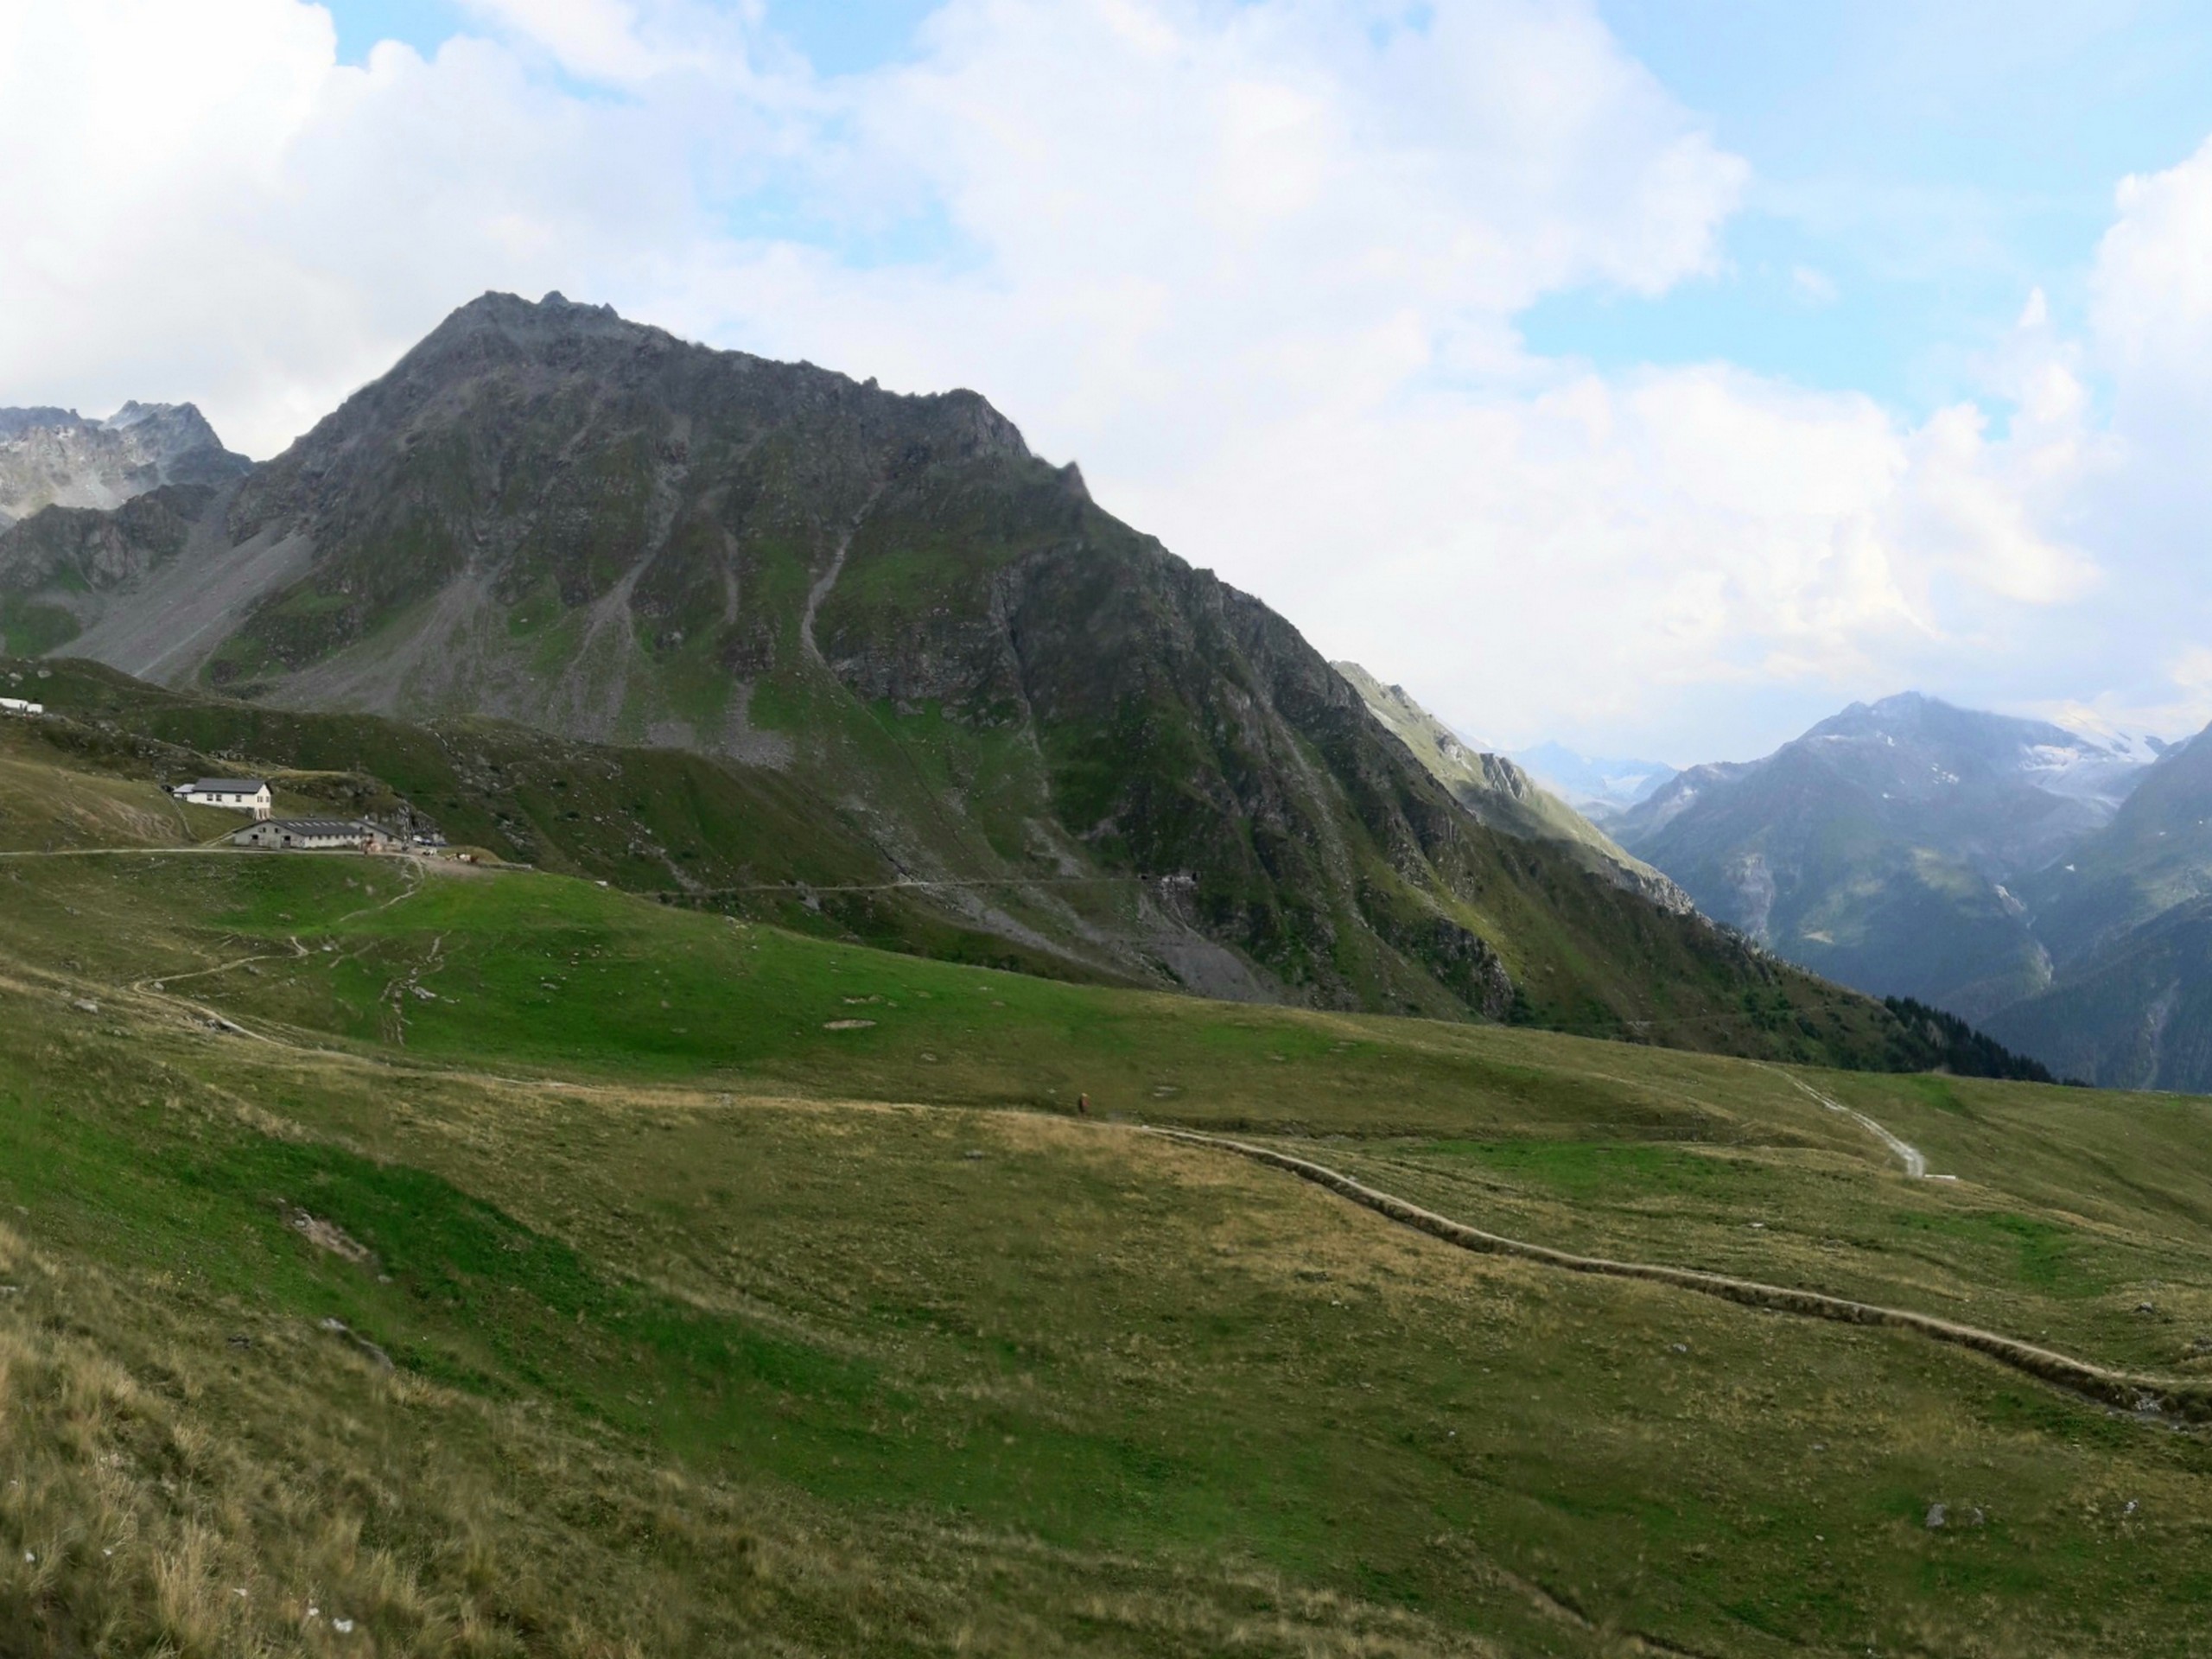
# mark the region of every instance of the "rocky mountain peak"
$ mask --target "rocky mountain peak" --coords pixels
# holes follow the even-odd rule
[[[109,510],[166,484],[213,485],[242,476],[251,466],[246,458],[226,450],[213,429],[195,405],[131,403],[105,420],[86,418],[73,410],[48,407],[0,409],[0,529],[50,506]]]

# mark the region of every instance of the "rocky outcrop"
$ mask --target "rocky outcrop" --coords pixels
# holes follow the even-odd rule
[[[183,550],[194,524],[207,509],[216,492],[205,485],[173,485],[136,497],[114,512],[52,505],[0,533],[0,588],[29,592],[43,588],[79,588],[92,594],[130,589]]]
[[[106,420],[87,419],[73,411],[50,408],[0,409],[0,529],[51,506],[108,511],[163,485],[216,485],[243,475],[251,466],[245,457],[228,452],[195,406],[130,403]]]

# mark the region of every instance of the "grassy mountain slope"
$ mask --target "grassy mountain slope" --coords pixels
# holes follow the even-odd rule
[[[907,887],[860,823],[783,772],[726,766],[682,751],[628,750],[573,742],[503,722],[457,720],[420,728],[372,716],[303,714],[166,691],[96,665],[67,661],[26,669],[55,718],[0,728],[0,755],[12,756],[19,783],[0,810],[0,839],[13,846],[173,845],[237,829],[236,814],[174,806],[156,784],[240,768],[272,778],[281,812],[368,814],[396,825],[414,819],[436,825],[452,842],[507,860],[822,933],[1049,975],[1115,980],[1113,972],[969,920],[970,910],[1019,919],[1026,909],[1020,887],[938,893]],[[128,804],[137,834],[124,835],[76,803],[86,794]]]
[[[272,775],[283,810],[370,812],[397,823],[412,813],[497,857],[600,880],[676,904],[778,923],[817,934],[1078,981],[1139,983],[1103,953],[1090,958],[1051,942],[1058,894],[1097,913],[1197,903],[1183,884],[1081,876],[916,882],[883,852],[872,815],[808,792],[801,778],[682,753],[577,744],[496,721],[440,721],[423,728],[372,716],[299,713],[151,688],[98,666],[67,662],[22,667],[55,714],[46,721],[0,727],[0,741],[34,761],[174,812],[153,785],[219,769]],[[1637,1041],[1858,1067],[1910,1070],[1944,1064],[1942,1053],[1878,1003],[1796,972],[1695,918],[1662,911],[1533,845],[1498,836],[1484,844],[1515,852],[1503,878],[1479,888],[1478,928],[1519,940],[1506,1019]],[[1431,992],[1393,1005],[1457,1019],[1465,1006]],[[236,826],[229,814],[190,813],[200,836]],[[83,835],[23,844],[89,844]],[[1490,961],[1476,954],[1459,965],[1468,974]],[[1618,955],[1590,952],[1593,937]]]
[[[61,646],[194,694],[207,747],[223,727],[271,764],[339,766],[346,744],[290,747],[303,726],[245,723],[240,707],[423,722],[499,717],[563,740],[703,756],[685,785],[783,801],[782,824],[814,823],[948,924],[1075,973],[1306,1005],[1518,1019],[1670,1042],[1862,1058],[1884,1017],[1588,874],[1588,852],[1495,832],[1476,820],[1368,715],[1359,698],[1284,620],[1103,512],[1074,473],[1031,456],[1015,429],[973,393],[906,398],[825,371],[696,347],[594,308],[490,295],[464,308],[280,457],[208,504],[177,555],[77,599],[83,633]],[[59,606],[49,569],[20,548],[0,565],[26,606]],[[766,857],[696,843],[728,867]]]
[[[2212,1310],[2204,1106],[1947,1078],[1803,1074],[1922,1147],[1953,1183],[1906,1180],[1879,1142],[1771,1067],[1500,1028],[1256,1007],[1076,986],[897,956],[667,907],[553,874],[412,871],[387,861],[158,851],[0,860],[0,1626],[12,1647],[378,1652],[1622,1653],[2201,1654],[2205,1443],[2085,1406],[1958,1350],[1450,1250],[1270,1172],[1135,1133],[1135,1116],[1269,1137],[1500,1231],[1568,1247],[1700,1265],[1965,1316],[2120,1364],[2201,1373]]]
[[[1468,810],[1489,826],[1523,839],[1555,842],[1567,848],[1592,872],[1670,907],[1688,908],[1691,901],[1673,881],[1627,853],[1588,819],[1537,784],[1522,767],[1503,755],[1471,750],[1463,740],[1397,685],[1386,685],[1358,664],[1340,662],[1332,664],[1358,692],[1368,709]]]

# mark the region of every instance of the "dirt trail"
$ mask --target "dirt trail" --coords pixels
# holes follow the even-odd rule
[[[264,962],[296,960],[312,954],[293,936],[289,953],[260,953],[178,973],[150,975],[129,983],[130,991],[170,1009],[188,1011],[231,1035],[241,1036],[276,1047],[306,1052],[304,1046],[269,1036],[239,1024],[216,1009],[170,993],[166,988],[183,981],[221,974]],[[420,893],[427,877],[412,861],[400,861],[408,881],[397,894],[336,918],[333,925],[392,907]]]
[[[1925,1155],[1874,1119],[1818,1090],[1797,1077],[1777,1067],[1760,1063],[1761,1068],[1785,1077],[1792,1085],[1826,1109],[1848,1117],[1883,1142],[1902,1162],[1908,1178],[1956,1180],[1956,1176],[1942,1175],[1930,1176]]]
[[[1269,1147],[1187,1130],[1147,1127],[1141,1132],[1183,1143],[1229,1152],[1298,1176],[1411,1229],[1469,1251],[1510,1256],[1568,1271],[1657,1283],[1773,1311],[1850,1324],[1899,1329],[1976,1351],[2053,1385],[2126,1411],[2212,1422],[2212,1380],[2160,1377],[2117,1371],[1996,1333],[1912,1312],[1671,1266],[1586,1256],[1513,1239],[1465,1225],[1367,1185],[1338,1171]]]

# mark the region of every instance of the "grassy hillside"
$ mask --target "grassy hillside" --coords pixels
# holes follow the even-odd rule
[[[181,778],[211,766],[270,772],[291,804],[396,815],[405,804],[435,819],[450,838],[518,861],[825,936],[1089,982],[1158,983],[1141,960],[1097,944],[1113,927],[1155,927],[1176,908],[1222,900],[1212,891],[1039,860],[1018,874],[913,878],[899,834],[867,806],[823,796],[801,777],[673,750],[631,750],[574,742],[496,721],[447,721],[420,727],[368,715],[302,713],[164,690],[91,664],[22,664],[58,718],[0,732],[25,758],[159,806],[149,779]],[[1879,1004],[1798,973],[1688,917],[1668,912],[1587,873],[1560,853],[1460,821],[1440,855],[1459,861],[1471,895],[1456,906],[1479,938],[1370,869],[1370,913],[1430,954],[1471,999],[1494,969],[1505,973],[1492,1013],[1516,1022],[1779,1059],[1911,1069],[1936,1058]],[[1360,946],[1357,930],[1342,945],[1367,963],[1370,995],[1402,1012],[1464,1017],[1468,1006],[1400,955]],[[931,766],[958,766],[971,735],[931,735],[942,724],[913,715],[902,741]],[[1360,868],[1380,856],[1372,845],[1335,849]],[[1508,955],[1488,953],[1487,938],[1510,941]],[[1248,976],[1244,995],[1268,995]],[[935,774],[916,772],[924,796]]]
[[[0,726],[0,756],[15,756],[16,808],[0,799],[0,837],[60,836],[59,844],[170,844],[238,828],[235,814],[172,806],[156,785],[219,768],[270,775],[282,811],[374,813],[393,822],[410,810],[436,824],[454,844],[483,849],[497,858],[694,900],[809,931],[1041,973],[1115,981],[1114,965],[1052,948],[1041,928],[1012,939],[975,918],[984,906],[1018,932],[1036,906],[1020,885],[907,886],[863,820],[776,770],[728,766],[683,751],[620,749],[569,741],[495,721],[454,721],[420,728],[372,716],[302,714],[165,691],[92,664],[66,662],[22,669],[58,719]],[[92,797],[128,803],[148,817],[126,832],[110,812],[86,817]],[[1116,897],[1084,889],[1078,896],[1094,905]]]
[[[2120,1366],[2212,1375],[2212,1141],[2204,1103],[1931,1077],[1801,1072],[1529,1031],[1247,1007],[1070,985],[808,938],[559,877],[173,849],[0,860],[0,1642],[16,1649],[389,1653],[894,1652],[2202,1654],[2207,1442],[2090,1406],[1960,1351],[1451,1249],[1267,1169],[1142,1135],[1138,1120],[1236,1128],[1516,1236],[1827,1289],[1970,1320]],[[1908,1180],[1881,1141],[1816,1093],[1873,1117],[1956,1181]]]

